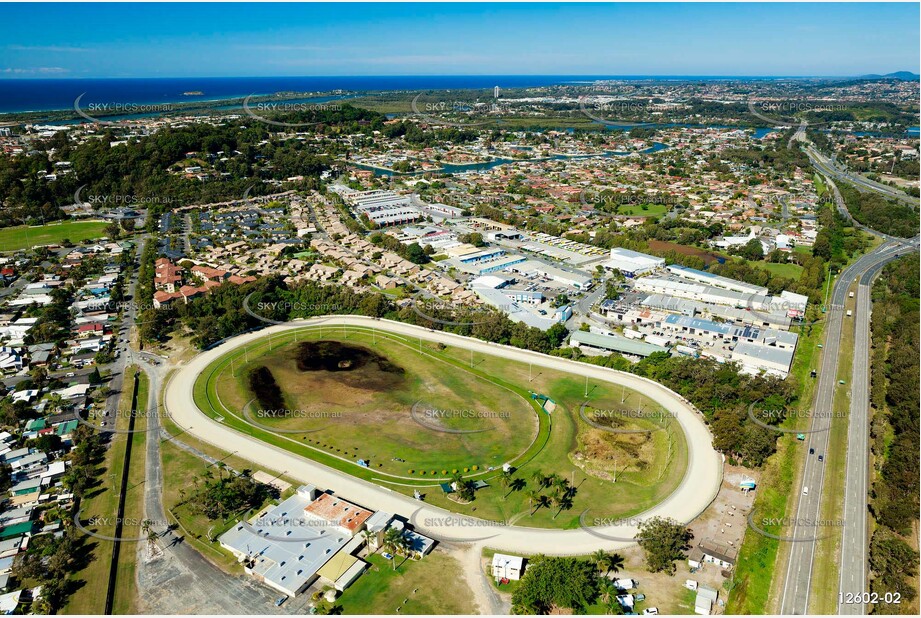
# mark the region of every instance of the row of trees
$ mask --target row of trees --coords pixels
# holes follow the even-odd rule
[[[610,614],[623,615],[624,609],[616,598],[618,593],[612,582],[599,571],[617,571],[623,563],[623,558],[616,554],[611,555],[601,551],[593,555],[591,560],[567,557],[550,557],[538,555],[529,559],[525,573],[512,595],[512,609],[515,614],[548,614],[555,610],[571,610],[575,613],[583,613],[593,604],[602,603]]]
[[[904,613],[916,598],[919,555],[912,546],[918,518],[920,464],[919,415],[919,332],[921,287],[919,283],[919,264],[915,254],[901,258],[887,266],[873,289],[871,388],[871,400],[874,412],[871,424],[871,445],[874,455],[876,475],[870,490],[870,510],[878,525],[870,541],[869,558],[873,576],[870,589],[880,594],[897,592],[901,594],[901,604],[884,603],[874,606],[874,613]]]
[[[191,490],[183,495],[183,503],[188,505],[192,512],[201,513],[212,520],[223,519],[246,510],[259,507],[269,499],[278,497],[278,490],[270,485],[258,482],[253,479],[249,470],[243,470],[240,474],[224,473],[225,468],[224,464],[217,464],[218,477],[214,478],[211,468],[207,468],[201,477],[197,477]]]
[[[899,201],[888,199],[875,192],[862,192],[846,182],[837,183],[841,194],[847,205],[848,210],[857,221],[875,230],[892,235],[907,238],[919,234],[919,211],[917,207]]]

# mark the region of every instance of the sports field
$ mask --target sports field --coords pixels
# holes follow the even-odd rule
[[[616,214],[621,215],[644,217],[661,216],[667,213],[670,209],[670,205],[662,204],[649,203],[647,204],[627,204],[618,207]]]
[[[100,221],[67,221],[60,223],[53,223],[42,226],[21,226],[0,228],[0,252],[14,251],[41,245],[61,244],[63,240],[67,239],[74,243],[78,243],[84,240],[100,238],[104,235],[104,229],[108,223]]]
[[[687,446],[681,429],[656,413],[655,404],[640,393],[563,372],[531,368],[527,364],[441,345],[357,327],[311,327],[280,333],[224,355],[203,371],[193,393],[199,408],[235,429],[319,462],[408,495],[418,490],[428,503],[485,519],[542,527],[574,528],[588,510],[590,518],[624,517],[646,510],[669,495],[681,483],[687,463]],[[261,384],[250,381],[254,370],[265,367],[278,387],[287,413],[280,414],[260,403]],[[486,484],[467,503],[441,491],[440,483],[448,482],[455,471]],[[553,499],[553,488],[538,479],[540,475],[564,479],[575,489],[570,504]],[[502,464],[509,463],[516,469],[513,483],[500,480]],[[355,349],[365,356],[355,365]],[[330,344],[338,356],[328,357]]]

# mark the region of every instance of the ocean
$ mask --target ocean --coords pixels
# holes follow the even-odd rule
[[[91,104],[112,106],[129,104],[148,105],[243,98],[249,95],[269,95],[279,92],[300,92],[430,90],[486,88],[515,88],[570,84],[583,84],[606,79],[641,80],[647,79],[676,80],[775,79],[779,78],[700,76],[594,76],[500,75],[496,76],[382,76],[311,77],[147,78],[103,79],[15,79],[0,80],[0,113],[48,111],[73,109],[75,100],[82,94],[81,109]],[[183,95],[187,92],[202,92],[195,95]]]

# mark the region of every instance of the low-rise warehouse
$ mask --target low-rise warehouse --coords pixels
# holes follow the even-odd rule
[[[589,348],[639,357],[647,357],[656,352],[668,352],[666,348],[656,345],[615,335],[606,335],[580,331],[574,331],[570,337],[569,345],[582,349]]]
[[[655,270],[665,266],[665,259],[634,251],[615,247],[610,250],[610,259],[602,264],[606,268],[613,270],[617,270],[629,277],[635,277]]]

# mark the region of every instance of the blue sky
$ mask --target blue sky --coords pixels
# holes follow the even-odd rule
[[[424,3],[391,5],[373,4],[294,5],[282,4],[0,4],[4,35],[0,41],[0,78],[151,77],[369,75],[489,75],[516,74],[581,75],[854,75],[902,70],[919,71],[919,3],[862,4],[442,4]]]

